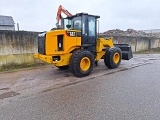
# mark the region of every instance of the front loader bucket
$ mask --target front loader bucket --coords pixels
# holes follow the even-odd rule
[[[122,52],[122,59],[125,60],[129,60],[133,57],[132,52],[131,46],[127,44],[114,44],[114,46],[120,48]]]

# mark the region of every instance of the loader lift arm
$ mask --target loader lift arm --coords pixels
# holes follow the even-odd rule
[[[71,17],[73,15],[65,9],[62,5],[60,5],[57,12],[57,18],[56,16],[57,21],[56,25],[58,29],[59,27],[59,22],[62,18],[61,12],[62,13],[63,12],[67,17]]]

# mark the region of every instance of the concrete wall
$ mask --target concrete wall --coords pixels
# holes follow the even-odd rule
[[[127,43],[127,44],[131,45],[133,53],[134,52],[136,52],[148,50],[152,48],[155,48],[160,47],[160,38],[143,37],[138,37],[124,36],[111,36],[114,38],[114,42],[115,44],[119,43],[119,44],[123,43]],[[100,35],[100,37],[105,37],[103,38],[111,37],[107,35],[102,34],[104,35]]]
[[[0,67],[2,67],[4,65],[12,65],[29,64],[34,64],[36,62],[34,58],[33,59],[33,54],[36,53],[37,53],[37,37],[38,33],[34,32],[16,31],[0,31]]]
[[[33,57],[34,52],[35,53],[37,53],[38,49],[37,41],[38,33],[36,32],[17,31],[0,31],[0,69],[5,66],[11,67],[9,66],[14,65],[33,64],[37,63],[37,59],[36,61]],[[151,48],[155,48],[160,47],[160,39],[151,38],[143,37],[134,37],[118,36],[114,36],[114,43],[127,43],[131,45],[132,47],[132,51],[135,52],[140,51],[147,50]],[[102,35],[100,36],[103,37],[108,37],[110,36]]]
[[[160,39],[154,39],[150,41],[151,47],[149,48],[155,48],[160,47]]]

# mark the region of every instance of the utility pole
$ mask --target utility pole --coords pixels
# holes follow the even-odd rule
[[[17,29],[19,32],[19,23],[17,23]]]

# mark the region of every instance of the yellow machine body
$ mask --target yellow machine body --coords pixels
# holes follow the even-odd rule
[[[50,31],[46,33],[45,38],[45,55],[43,54],[37,53],[39,54],[34,54],[34,57],[39,59],[43,61],[48,63],[53,64],[56,66],[64,66],[69,65],[69,61],[74,50],[79,49],[83,49],[83,46],[81,46],[81,37],[77,34],[81,32],[77,30],[56,30],[54,31]],[[105,50],[106,47],[113,47],[113,38],[103,39],[105,38],[99,38],[97,39],[96,48],[96,54],[95,61],[99,61],[102,58],[106,51]],[[59,35],[63,36],[63,44],[61,44],[63,49],[59,51],[58,44],[57,36]],[[76,34],[72,36],[68,36],[66,32]],[[54,57],[56,58],[56,57],[60,59],[54,59]]]

